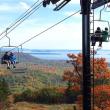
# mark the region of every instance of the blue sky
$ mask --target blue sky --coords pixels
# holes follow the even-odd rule
[[[75,15],[57,26],[43,34],[37,37],[31,41],[23,45],[24,48],[43,49],[81,49],[82,47],[82,34],[81,29],[82,25],[81,20],[81,14],[79,13]],[[55,5],[50,5],[45,8],[42,7],[38,10],[31,16],[20,25],[13,31],[9,34],[7,35],[10,37],[11,41],[11,45],[16,46],[22,43],[30,38],[35,35],[49,27],[73,13],[79,10],[80,10],[79,0],[73,0],[69,2],[64,8],[57,12],[53,11],[53,7],[54,9]],[[6,29],[10,24],[14,23],[15,20],[23,13],[34,3],[37,1],[35,0],[0,0],[0,33]],[[0,46],[4,46],[8,45],[8,40],[5,38],[3,38],[0,42]],[[104,49],[109,49],[110,45],[110,43],[104,43]],[[103,16],[104,19],[108,20],[108,13],[104,13]],[[96,15],[96,19],[99,15],[98,12],[99,12],[97,8]],[[106,24],[100,24],[104,28],[105,25],[106,27]],[[98,24],[96,23],[98,26],[99,24],[98,22]]]

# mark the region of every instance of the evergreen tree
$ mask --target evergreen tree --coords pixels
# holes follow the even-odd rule
[[[10,93],[9,88],[7,83],[3,77],[1,77],[0,80],[0,104],[2,107],[6,105],[6,101],[8,96]]]

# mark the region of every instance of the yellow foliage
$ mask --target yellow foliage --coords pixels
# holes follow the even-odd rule
[[[4,75],[8,75],[12,73],[8,70],[4,68],[0,68],[0,76]]]

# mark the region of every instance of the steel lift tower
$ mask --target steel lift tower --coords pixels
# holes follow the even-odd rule
[[[91,108],[92,103],[91,98],[91,78],[90,63],[90,19],[91,9],[95,9],[110,2],[110,0],[95,0],[92,5],[91,7],[91,0],[80,0],[81,7],[82,21],[82,45],[83,61],[83,110],[91,110],[92,106]]]
[[[83,110],[91,110],[91,79],[90,64],[90,11],[91,13],[90,9],[91,11],[90,5],[91,7],[91,0],[81,0],[80,2],[81,6],[82,22],[82,46],[83,62]]]

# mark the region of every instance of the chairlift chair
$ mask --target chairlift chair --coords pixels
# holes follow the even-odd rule
[[[3,56],[5,52],[11,52],[11,49],[9,48],[15,48],[17,46],[4,46],[0,47],[0,52],[1,60],[1,64],[5,64],[4,63],[2,60],[2,56]],[[19,48],[17,48],[17,53],[16,51],[12,51],[15,53],[16,57],[16,63],[19,63],[20,58],[19,55]]]
[[[107,23],[108,27],[107,25],[108,31],[108,35],[105,34],[104,36],[104,30],[102,33],[99,37],[104,37],[106,38],[104,39],[102,38],[102,42],[109,42],[110,32],[110,25],[109,21],[103,20],[101,19],[102,11],[106,10],[105,4],[104,5],[103,7],[100,11],[100,15],[99,20],[92,20],[90,23],[90,24],[95,21],[98,22],[102,22]],[[96,33],[92,33],[92,36],[94,36],[98,37],[97,35],[94,34]],[[103,2],[105,1],[101,1],[100,3],[104,3],[107,1]],[[98,0],[96,1],[98,4]],[[108,6],[108,1],[107,4]],[[93,7],[92,9],[94,9]],[[94,26],[92,27],[94,28]],[[94,5],[94,4],[93,3],[93,5]],[[95,29],[93,29],[93,30],[94,30]],[[107,40],[107,38],[108,38],[108,39]],[[97,42],[97,41],[96,40],[96,42]],[[99,42],[99,41],[98,40],[98,42]]]
[[[13,73],[26,73],[27,71],[27,69],[24,65],[20,64],[20,48],[15,46],[2,46],[0,49],[1,60],[1,64],[5,64],[6,63],[2,62],[2,56],[3,56],[5,52],[10,52],[12,50],[15,54],[17,59],[16,60],[17,67],[13,69],[11,69],[9,70]],[[13,50],[16,50],[14,49],[5,49],[8,48],[17,48],[17,52]],[[3,49],[4,47],[4,51]]]
[[[94,20],[89,23],[95,22],[98,22],[107,23],[108,27],[107,25],[108,31],[108,33],[107,38],[109,39],[105,39],[101,41],[104,42],[109,42],[110,40],[109,41],[110,33],[110,25],[109,21],[103,20]],[[95,33],[90,34],[93,35],[97,37],[98,37]],[[103,35],[102,33],[99,37],[102,37]],[[96,41],[96,42],[100,42],[98,41],[100,40]]]

